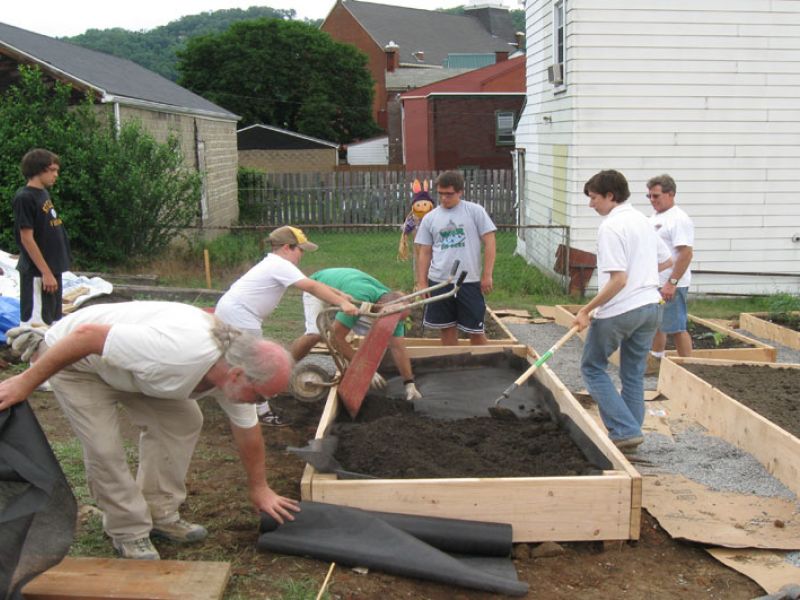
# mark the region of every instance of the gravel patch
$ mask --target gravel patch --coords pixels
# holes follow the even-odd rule
[[[674,436],[674,440],[662,434],[648,433],[643,444],[637,449],[636,458],[647,461],[642,463],[637,462],[637,468],[644,473],[665,472],[682,475],[715,491],[730,492],[767,497],[775,497],[796,500],[795,494],[767,472],[765,468],[751,455],[716,437],[708,435],[701,427],[690,427]]]
[[[736,332],[756,340],[760,341],[777,349],[777,362],[782,363],[792,363],[796,364],[800,363],[800,350],[793,349],[779,344],[766,338],[761,338],[752,334],[749,331],[741,329],[735,329]]]

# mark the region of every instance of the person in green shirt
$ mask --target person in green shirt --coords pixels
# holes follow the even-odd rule
[[[343,293],[356,302],[367,302],[375,304],[385,303],[402,296],[402,292],[394,292],[378,280],[368,274],[354,268],[330,268],[321,270],[311,275],[310,279],[321,282]],[[317,316],[329,306],[311,294],[304,293],[303,298],[306,327],[305,334],[294,341],[291,346],[291,352],[296,362],[306,356],[321,339],[317,324]],[[422,397],[415,384],[410,360],[403,341],[404,327],[402,322],[397,326],[389,343],[389,350],[404,382],[406,400],[413,401]],[[346,339],[352,329],[361,335],[369,329],[369,318],[352,316],[340,311],[336,313],[333,325],[333,342],[337,350],[349,361],[355,354],[355,349]],[[377,372],[372,381],[372,387],[380,389],[386,387],[386,380]]]

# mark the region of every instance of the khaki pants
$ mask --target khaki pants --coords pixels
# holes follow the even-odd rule
[[[203,418],[196,401],[152,398],[139,393],[122,392],[112,388],[96,375],[67,368],[50,378],[55,396],[70,422],[75,433],[83,445],[86,474],[91,494],[104,514],[103,525],[105,532],[116,541],[126,541],[148,536],[154,521],[177,519],[179,507],[186,497],[185,479],[193,452],[201,430]],[[140,429],[138,473],[134,479],[127,462],[120,426],[120,406],[124,408],[131,422]]]

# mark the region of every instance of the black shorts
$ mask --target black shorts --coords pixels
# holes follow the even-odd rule
[[[428,304],[425,308],[423,326],[435,329],[443,329],[455,326],[460,330],[470,334],[484,334],[484,319],[486,308],[485,301],[478,281],[463,284],[454,297]],[[453,289],[453,283],[431,293],[432,296],[440,295],[448,292]],[[434,285],[438,282],[429,281],[429,285]]]

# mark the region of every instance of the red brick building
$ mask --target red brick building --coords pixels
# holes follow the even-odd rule
[[[415,78],[426,83],[453,76],[454,72],[443,68],[450,54],[494,53],[498,61],[506,59],[519,41],[514,30],[508,10],[485,5],[478,8],[466,8],[463,16],[436,11],[416,9],[351,0],[338,0],[322,24],[321,30],[329,33],[334,40],[354,45],[368,55],[369,69],[375,82],[373,109],[375,120],[384,129],[388,128],[387,104],[391,99],[387,90],[387,73],[408,69],[412,76],[406,89],[416,87]]]
[[[487,169],[512,169],[511,151],[514,147],[513,129],[522,109],[525,98],[525,57],[521,56],[400,94],[403,113],[403,161],[407,170],[434,170],[474,168]]]

